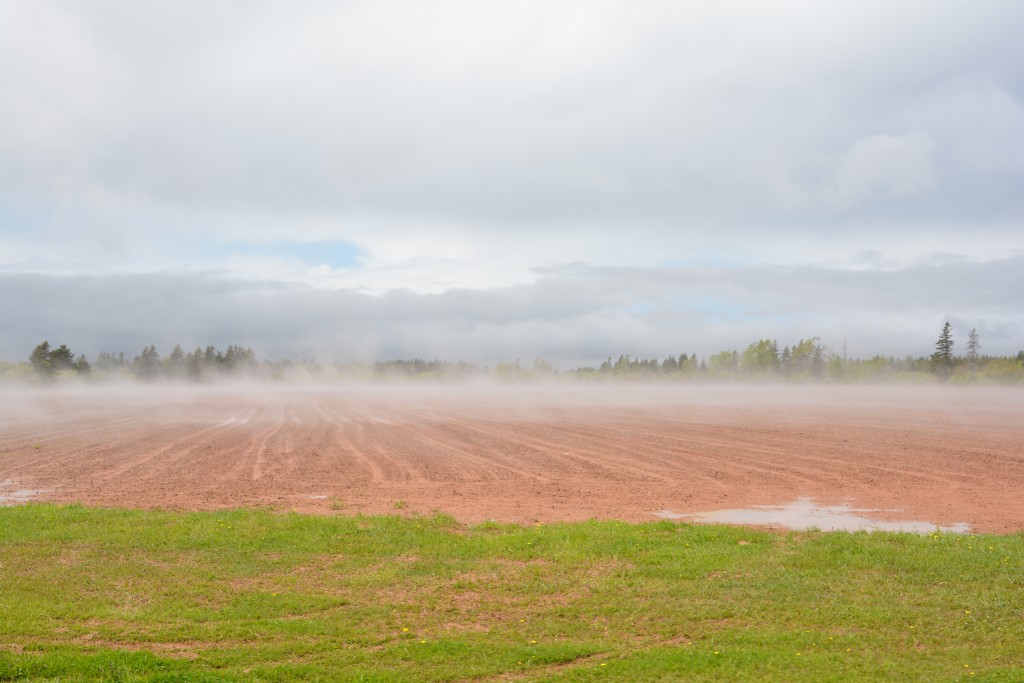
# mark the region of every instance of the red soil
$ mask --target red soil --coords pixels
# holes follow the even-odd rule
[[[762,504],[783,504],[805,495],[821,503],[892,510],[874,516],[949,524],[964,521],[980,532],[1024,531],[1024,390],[702,386],[630,387],[607,384],[558,388],[390,388],[197,390],[161,389],[71,393],[0,394],[0,486],[44,490],[36,499],[94,505],[202,509],[263,505],[319,513],[446,512],[467,523],[490,519],[519,522],[613,518],[634,521],[655,519],[651,512],[665,509],[685,513]]]

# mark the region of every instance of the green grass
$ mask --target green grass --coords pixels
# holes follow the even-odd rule
[[[762,532],[666,522],[633,525],[611,521],[527,527],[488,524],[468,528],[447,517],[315,517],[253,509],[202,514],[34,505],[0,508],[0,681],[251,681],[326,680],[367,681],[723,681],[1024,681],[1024,536],[987,536]]]

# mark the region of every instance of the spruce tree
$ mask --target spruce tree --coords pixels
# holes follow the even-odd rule
[[[36,373],[43,377],[50,378],[56,373],[51,362],[51,356],[52,352],[48,341],[44,341],[34,348],[30,356],[30,363]]]
[[[144,381],[153,381],[159,378],[162,368],[159,354],[156,349],[155,345],[151,345],[144,348],[140,355],[136,356],[133,362],[133,371],[138,378]]]
[[[953,361],[953,349],[954,343],[952,335],[952,325],[947,321],[944,325],[935,346],[936,349],[931,358],[933,370],[941,377],[946,378],[952,373]]]
[[[75,355],[66,345],[62,344],[58,348],[51,351],[49,359],[52,369],[57,372],[70,370],[74,369]]]
[[[979,336],[975,328],[969,334],[968,342],[966,346],[966,356],[970,363],[972,372],[977,370],[978,356],[978,352],[981,347]]]

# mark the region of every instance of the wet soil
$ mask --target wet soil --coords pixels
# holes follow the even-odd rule
[[[20,488],[17,482],[10,480],[0,480],[0,506],[14,505],[27,502],[37,497],[43,491],[32,489]]]
[[[263,506],[329,514],[379,513],[426,514],[440,510],[467,522],[494,520],[522,522],[613,518],[644,522],[660,509],[682,514],[761,505],[783,505],[805,496],[821,505],[876,509],[879,519],[920,520],[939,525],[969,524],[974,531],[1007,532],[1024,531],[1024,391],[908,389],[711,387],[636,389],[599,385],[569,389],[482,388],[198,391],[166,390],[65,394],[43,391],[0,402],[0,481],[17,482],[16,490],[39,492],[34,499],[97,505],[187,509]]]
[[[852,508],[848,505],[834,506],[820,506],[808,498],[801,498],[785,505],[757,506],[749,508],[729,509],[690,514],[682,514],[667,510],[652,513],[657,517],[703,523],[723,524],[747,526],[764,526],[787,529],[802,530],[816,529],[822,531],[889,531],[925,534],[936,532],[949,533],[969,533],[969,525],[962,523],[945,526],[914,520],[879,520],[875,516],[883,512],[900,512],[896,510],[884,510]]]

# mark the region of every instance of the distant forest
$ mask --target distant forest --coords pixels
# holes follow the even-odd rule
[[[928,356],[898,358],[878,356],[868,359],[849,359],[823,346],[817,337],[780,347],[775,339],[762,339],[748,345],[742,352],[728,349],[704,358],[685,353],[660,359],[625,356],[609,357],[597,367],[582,367],[559,372],[544,357],[525,364],[518,360],[487,366],[461,361],[411,359],[382,361],[373,363],[347,362],[322,363],[312,359],[261,361],[251,348],[231,344],[223,351],[210,345],[185,352],[179,345],[164,357],[152,345],[130,358],[123,353],[101,352],[91,361],[62,344],[54,349],[47,340],[33,348],[26,362],[0,361],[0,379],[37,383],[52,383],[74,379],[96,382],[132,379],[144,382],[169,381],[187,383],[210,383],[228,379],[252,379],[279,381],[299,379],[322,380],[466,380],[476,378],[509,381],[530,381],[543,379],[586,380],[622,379],[648,381],[777,381],[850,383],[881,382],[1024,383],[1024,350],[1013,356],[990,356],[981,353],[982,343],[975,329],[970,331],[962,354],[956,354],[952,326],[947,322],[940,332],[933,352]]]

